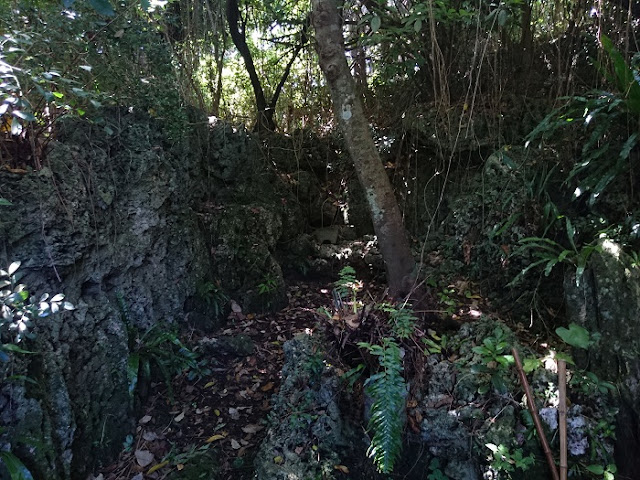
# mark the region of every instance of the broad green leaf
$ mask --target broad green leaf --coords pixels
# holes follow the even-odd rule
[[[8,269],[8,275],[12,275],[17,271],[21,264],[21,262],[20,261],[16,261],[11,264]]]
[[[501,27],[505,26],[510,16],[508,11],[504,9],[500,9],[499,13],[498,14],[498,23]]]
[[[0,458],[4,464],[8,471],[10,476],[11,480],[33,480],[33,476],[30,472],[24,465],[13,453],[5,451],[0,451]]]
[[[590,465],[586,467],[588,471],[597,475],[603,475],[605,470],[603,466],[601,465]]]
[[[11,206],[12,204],[11,202],[3,198],[0,198],[0,206]]]
[[[578,348],[587,349],[592,343],[589,332],[584,328],[574,323],[571,323],[568,329],[564,327],[560,327],[556,329],[556,333],[560,336],[565,343]]]
[[[419,18],[415,21],[414,26],[414,30],[416,33],[421,31],[422,25],[422,19]]]
[[[377,16],[373,16],[371,20],[371,28],[372,32],[377,32],[379,29],[381,25],[381,21],[380,17],[376,15]]]
[[[21,119],[27,121],[31,122],[36,120],[35,116],[31,113],[19,110],[12,110],[12,115]]]
[[[524,359],[523,364],[523,370],[527,373],[531,373],[541,365],[541,361],[538,359],[533,357],[529,357]]]

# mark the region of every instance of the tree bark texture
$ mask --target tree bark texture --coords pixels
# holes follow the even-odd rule
[[[415,271],[415,261],[412,255],[407,235],[403,225],[400,211],[392,187],[370,133],[368,122],[363,112],[362,101],[356,93],[356,87],[346,60],[341,16],[336,0],[312,0],[313,22],[316,31],[317,47],[320,65],[326,78],[331,91],[334,113],[341,127],[360,182],[364,188],[373,223],[385,265],[390,294],[395,297],[409,293]]]

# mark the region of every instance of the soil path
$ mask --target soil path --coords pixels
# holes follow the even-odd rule
[[[194,332],[184,343],[195,347],[206,358],[211,373],[199,379],[188,380],[188,371],[173,380],[173,403],[164,383],[151,384],[151,392],[141,412],[136,431],[125,447],[117,462],[103,469],[94,480],[199,479],[241,480],[253,478],[253,458],[266,432],[267,418],[270,412],[270,397],[278,391],[283,360],[282,344],[298,334],[315,328],[320,318],[317,311],[320,306],[331,308],[331,287],[315,283],[298,283],[288,288],[289,306],[278,312],[264,315],[245,312],[232,312],[227,323],[221,330],[209,335]]]

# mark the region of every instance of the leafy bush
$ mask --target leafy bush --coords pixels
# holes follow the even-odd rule
[[[614,87],[616,91],[595,90],[584,96],[568,97],[566,104],[551,112],[527,137],[527,144],[539,138],[544,140],[554,135],[557,131],[583,124],[584,130],[578,137],[584,140],[582,144],[580,159],[572,168],[565,181],[574,187],[574,198],[578,198],[589,192],[589,204],[593,204],[612,182],[626,172],[633,171],[637,159],[632,153],[638,143],[638,133],[634,131],[640,121],[640,86],[634,72],[614,46],[609,38],[603,35],[601,39],[603,48],[613,66],[613,74],[602,65],[598,65],[599,69]],[[628,125],[634,126],[631,134]]]
[[[29,293],[25,285],[19,283],[20,276],[17,271],[22,263],[14,262],[5,270],[0,270],[0,361],[5,362],[9,360],[9,353],[31,353],[17,346],[26,338],[33,338],[32,328],[34,319],[43,318],[63,310],[73,310],[75,306],[64,300],[65,296],[61,293],[52,297],[47,293],[43,294],[37,302]]]
[[[64,300],[64,294],[58,294],[51,297],[46,293],[42,295],[38,301],[31,297],[25,285],[19,282],[21,275],[17,272],[21,264],[20,262],[14,262],[5,270],[0,270],[0,362],[9,362],[11,353],[28,354],[33,353],[18,346],[24,339],[32,339],[36,336],[33,332],[34,320],[38,318],[44,318],[63,310],[73,310],[74,306],[69,302]],[[0,465],[4,465],[11,480],[33,480],[31,473],[11,451],[0,451]],[[1,428],[0,435],[5,431]]]
[[[0,465],[4,465],[7,470],[11,480],[33,480],[33,476],[30,472],[18,458],[14,454],[9,451],[0,451]],[[2,433],[3,429],[0,429],[0,433]]]
[[[215,317],[217,318],[223,315],[225,306],[228,302],[229,298],[225,293],[221,286],[219,281],[215,282],[207,281],[198,284],[196,287],[197,294],[213,311]]]
[[[211,372],[206,368],[206,361],[199,360],[199,355],[184,345],[176,332],[160,324],[156,324],[141,335],[137,335],[137,330],[130,326],[130,351],[127,368],[129,383],[129,393],[132,397],[140,385],[142,385],[143,395],[148,383],[151,379],[155,369],[160,375],[166,384],[170,401],[174,401],[172,382],[174,376],[187,372],[189,378],[199,378]]]

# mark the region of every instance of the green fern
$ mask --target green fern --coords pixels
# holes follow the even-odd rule
[[[339,273],[339,279],[334,284],[335,288],[342,298],[352,298],[355,300],[356,293],[360,288],[360,284],[356,277],[356,271],[350,266],[344,266]]]
[[[417,318],[414,314],[410,304],[406,304],[396,306],[388,303],[382,303],[378,308],[383,311],[389,313],[390,317],[390,323],[393,335],[398,338],[403,339],[407,339],[413,335],[416,327]]]
[[[378,357],[381,370],[367,379],[365,383],[365,391],[373,400],[368,428],[373,434],[367,454],[373,461],[378,471],[385,474],[392,472],[395,463],[401,450],[404,421],[403,413],[405,404],[406,386],[402,373],[403,368],[400,349],[392,338],[384,337],[381,345],[373,345],[366,343],[359,343],[361,347],[368,349],[370,353]]]

